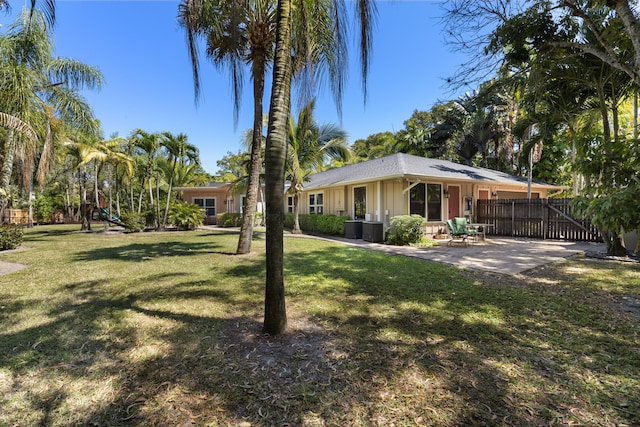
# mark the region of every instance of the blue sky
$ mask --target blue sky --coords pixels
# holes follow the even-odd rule
[[[203,167],[212,174],[218,170],[216,162],[228,152],[235,153],[244,148],[241,142],[242,133],[252,125],[251,82],[246,81],[238,126],[234,128],[231,89],[228,73],[216,68],[204,58],[201,62],[201,72],[203,76],[201,101],[195,106],[190,61],[187,52],[184,33],[176,21],[178,1],[79,1],[57,0],[57,22],[54,35],[57,56],[74,58],[99,68],[105,76],[106,83],[100,92],[83,92],[101,123],[106,138],[115,132],[124,137],[137,127],[149,132],[164,131],[187,134],[190,142],[199,146]],[[374,35],[373,56],[368,84],[368,100],[364,103],[356,51],[351,51],[350,75],[344,97],[342,122],[338,117],[332,95],[327,88],[319,87],[315,116],[319,123],[339,123],[348,132],[350,142],[378,132],[400,130],[414,110],[427,110],[438,101],[455,97],[445,85],[445,79],[453,74],[464,58],[452,52],[444,43],[439,17],[442,13],[439,1],[397,1],[378,1],[379,18]],[[0,22],[5,30],[24,3],[19,0],[11,0],[12,15],[0,14]],[[268,108],[268,87],[264,107]]]

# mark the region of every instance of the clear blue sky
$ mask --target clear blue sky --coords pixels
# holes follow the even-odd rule
[[[234,153],[243,148],[241,137],[244,131],[252,126],[251,81],[246,81],[238,126],[234,129],[231,87],[227,73],[216,68],[204,58],[200,63],[203,78],[201,103],[195,107],[190,60],[187,53],[184,32],[176,21],[178,1],[79,1],[57,0],[57,22],[54,34],[57,56],[74,58],[99,68],[105,76],[106,83],[101,91],[84,93],[102,124],[105,137],[115,133],[125,137],[136,127],[150,132],[163,131],[187,134],[190,142],[199,147],[204,169],[213,174],[218,170],[216,162],[229,151]],[[437,101],[454,97],[445,85],[445,79],[453,74],[464,58],[451,52],[444,44],[439,17],[442,13],[440,1],[397,1],[378,1],[379,18],[374,37],[374,47],[368,86],[368,101],[364,103],[356,51],[351,51],[351,67],[343,104],[342,127],[348,132],[350,142],[379,132],[400,130],[415,109],[427,110]],[[319,88],[315,117],[321,123],[340,123],[331,94],[327,88]],[[21,0],[11,0],[12,14],[0,13],[0,22],[4,31],[24,4]],[[268,108],[268,87],[264,107]]]

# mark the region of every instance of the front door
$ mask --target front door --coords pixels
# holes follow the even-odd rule
[[[460,217],[460,186],[453,186],[449,185],[448,188],[449,193],[448,206],[448,219],[452,219],[456,217]]]

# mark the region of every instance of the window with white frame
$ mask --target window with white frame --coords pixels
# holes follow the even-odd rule
[[[247,196],[243,195],[241,197],[240,209],[240,213],[244,214],[246,207]]]
[[[428,184],[420,183],[411,188],[410,193],[410,214],[415,214],[423,216],[429,221],[442,221],[442,186],[439,184]]]
[[[206,217],[216,217],[216,198],[193,198],[194,204],[195,204],[205,211]]]
[[[315,213],[316,214],[322,214],[323,212],[323,193],[316,193],[314,194],[309,194],[309,213],[311,214]]]
[[[292,196],[287,196],[287,212],[289,213],[293,213],[294,209],[294,197]]]

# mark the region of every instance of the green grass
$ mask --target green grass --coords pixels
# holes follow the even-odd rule
[[[211,425],[300,426],[391,425],[640,425],[640,266],[575,258],[516,278],[469,273],[441,264],[354,248],[315,239],[286,238],[285,271],[290,332],[275,338],[260,334],[264,292],[264,236],[256,235],[252,255],[234,256],[238,234],[211,231],[122,234],[76,232],[78,226],[42,227],[25,232],[25,250],[0,253],[0,261],[25,263],[29,268],[0,278],[0,425]]]

